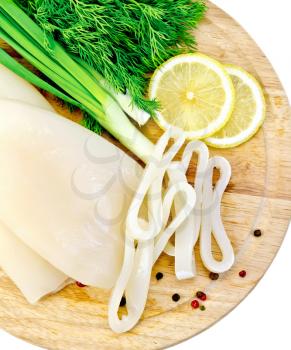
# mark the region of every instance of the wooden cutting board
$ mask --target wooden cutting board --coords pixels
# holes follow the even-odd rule
[[[262,129],[254,138],[245,144],[236,148],[227,150],[211,150],[211,154],[224,155],[231,163],[234,174],[223,198],[222,215],[226,228],[235,250],[236,262],[231,271],[221,275],[217,281],[211,281],[208,276],[209,272],[202,266],[197,249],[198,276],[194,279],[185,281],[177,281],[174,275],[174,259],[163,254],[154,267],[147,305],[142,319],[134,329],[126,334],[116,335],[109,328],[107,322],[107,305],[109,293],[95,288],[79,288],[74,285],[68,287],[56,295],[47,298],[35,306],[28,305],[18,290],[5,274],[0,270],[0,327],[18,337],[45,348],[54,350],[125,349],[159,349],[178,343],[204,330],[220,319],[241,302],[254,287],[266,271],[282,243],[291,213],[291,157],[290,143],[291,137],[290,110],[285,93],[276,75],[267,59],[257,46],[240,26],[219,8],[210,3],[207,16],[195,34],[198,38],[199,50],[214,57],[223,62],[237,64],[243,67],[254,75],[264,87],[267,101],[267,119]],[[190,303],[197,290],[205,290],[209,298],[205,303],[206,311],[191,310]],[[162,131],[152,121],[142,129],[152,140],[156,140]],[[48,96],[59,112],[75,120],[79,118],[78,114],[70,114],[57,104],[53,98]],[[176,304],[170,297],[175,293],[181,294],[181,300]],[[254,237],[253,230],[257,228],[262,229],[263,235],[259,238]],[[156,282],[155,275],[158,270],[164,273],[164,278]],[[243,279],[238,276],[238,272],[243,269],[247,270],[247,276]],[[193,161],[189,174],[189,180],[193,178],[195,165]],[[219,255],[214,245],[215,254]]]

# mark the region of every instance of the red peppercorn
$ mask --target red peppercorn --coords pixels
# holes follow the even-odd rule
[[[201,291],[199,291],[196,293],[196,297],[201,300],[204,301],[208,298],[207,297],[205,293]]]
[[[76,285],[81,288],[83,288],[87,286],[78,281],[76,281]]]
[[[192,308],[195,309],[199,308],[199,301],[195,299],[195,301],[194,299],[191,303]]]
[[[245,272],[247,271],[243,270],[239,272],[239,276],[243,278],[245,277],[247,273]]]

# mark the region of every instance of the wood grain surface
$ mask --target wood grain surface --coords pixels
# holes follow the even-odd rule
[[[291,213],[291,154],[290,149],[291,131],[290,108],[282,87],[268,60],[253,41],[237,23],[220,9],[209,3],[209,10],[206,18],[195,33],[198,39],[199,51],[210,55],[225,63],[238,64],[254,75],[261,83],[264,89],[267,101],[267,119],[263,127],[254,138],[245,144],[236,148],[227,150],[211,150],[211,154],[224,155],[231,163],[234,174],[223,198],[222,215],[226,228],[235,250],[236,262],[233,268],[215,281],[211,281],[208,276],[209,272],[202,265],[198,250],[195,252],[198,266],[198,276],[191,280],[177,281],[174,274],[174,262],[172,257],[162,255],[154,267],[149,295],[144,314],[138,325],[132,331],[118,336],[110,330],[107,321],[107,303],[110,292],[90,287],[81,289],[73,285],[66,288],[54,296],[48,297],[35,306],[29,305],[6,275],[0,269],[0,327],[16,336],[34,344],[53,350],[134,349],[160,349],[182,341],[204,330],[220,319],[241,302],[254,287],[267,270],[279,248],[286,232]],[[191,310],[190,303],[197,290],[207,291],[206,311]],[[162,132],[153,122],[149,122],[142,130],[155,142]],[[52,96],[47,96],[60,113],[74,120],[80,119],[79,113],[71,114],[60,106]],[[259,238],[253,237],[254,228],[260,228],[264,234]],[[182,296],[178,303],[174,303],[171,298],[173,293],[178,293]],[[164,273],[164,278],[156,282],[155,275],[158,270]],[[247,276],[243,279],[238,276],[238,272],[243,269],[247,270]],[[189,179],[194,177],[195,161],[189,171]],[[115,142],[107,134],[103,135]],[[214,253],[219,253],[214,245]]]

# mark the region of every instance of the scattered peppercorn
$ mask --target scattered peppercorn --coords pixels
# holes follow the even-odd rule
[[[163,277],[163,273],[159,272],[156,274],[156,279],[159,280],[161,280]]]
[[[126,304],[126,298],[123,296],[121,299],[120,303],[120,307],[124,307]]]
[[[239,272],[239,276],[243,278],[245,277],[247,273],[245,272],[247,271],[243,270]]]
[[[196,297],[201,300],[204,301],[208,298],[207,297],[205,293],[201,291],[199,291],[196,293]]]
[[[172,296],[172,300],[175,302],[178,302],[180,299],[180,295],[176,293]]]
[[[81,288],[83,288],[87,286],[78,281],[76,281],[76,285]]]
[[[256,237],[260,237],[262,234],[262,233],[260,229],[256,229],[254,232],[254,236]]]
[[[218,273],[210,272],[209,274],[209,278],[212,280],[217,280],[219,278],[219,274]]]
[[[201,311],[205,311],[206,307],[203,305],[201,305],[200,308]]]
[[[197,309],[199,306],[199,301],[195,299],[191,302],[191,306],[193,309]]]

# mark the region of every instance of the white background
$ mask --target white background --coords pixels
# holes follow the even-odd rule
[[[214,326],[201,334],[170,349],[175,350],[188,350],[192,349],[201,350],[215,349],[232,350],[258,349],[271,350],[291,350],[291,341],[290,337],[291,325],[291,266],[290,262],[291,248],[291,228],[281,249],[268,272],[252,293],[232,312]],[[247,30],[269,58],[278,74],[291,101],[291,5],[290,0],[212,0],[231,15]],[[0,331],[0,350],[32,350],[37,348]]]

